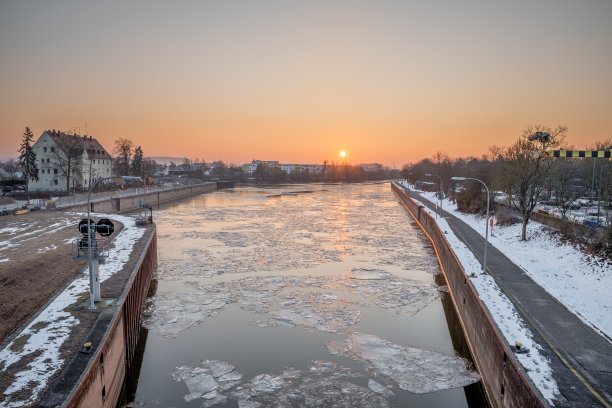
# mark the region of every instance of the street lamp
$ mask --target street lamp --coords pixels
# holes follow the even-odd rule
[[[439,195],[440,201],[440,208],[439,212],[440,214],[440,218],[442,218],[442,211],[443,197],[442,180],[440,176],[436,174],[432,174],[428,173],[424,175],[428,177],[438,177],[440,181],[439,189],[440,191],[440,197]]]
[[[543,143],[548,142],[550,138],[550,133],[539,131],[538,131],[528,136],[528,140],[531,141],[539,141]]]
[[[100,301],[100,287],[98,266],[98,255],[94,258],[92,247],[92,236],[96,231],[94,226],[92,235],[91,221],[91,205],[90,200],[93,189],[101,182],[112,179],[120,179],[126,181],[142,181],[140,177],[132,176],[120,176],[116,177],[108,177],[100,179],[91,186],[89,191],[87,201],[87,221],[88,243],[88,262],[90,286],[90,309],[95,309],[95,301]]]
[[[466,177],[451,177],[451,180],[455,181],[459,181],[472,180],[480,182],[485,188],[487,193],[487,210],[485,224],[486,228],[485,229],[485,238],[484,257],[482,267],[483,273],[486,273],[487,254],[488,240],[488,236],[489,214],[490,196],[488,187],[482,180],[474,178]]]

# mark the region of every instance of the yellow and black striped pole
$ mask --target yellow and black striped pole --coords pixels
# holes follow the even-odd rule
[[[554,157],[565,158],[607,158],[612,160],[612,150],[546,150],[545,153],[550,156]]]

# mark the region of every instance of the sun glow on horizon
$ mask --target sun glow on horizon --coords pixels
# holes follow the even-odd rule
[[[345,158],[347,155],[346,151],[342,150],[344,151],[340,151],[339,154],[339,155],[341,158]]]

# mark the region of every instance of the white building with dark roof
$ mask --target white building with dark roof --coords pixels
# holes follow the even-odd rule
[[[28,180],[29,191],[63,191],[81,189],[89,189],[92,184],[102,178],[111,177],[112,173],[112,157],[93,136],[70,134],[54,130],[45,130],[32,146],[36,155],[39,181]],[[70,179],[68,186],[68,175]]]

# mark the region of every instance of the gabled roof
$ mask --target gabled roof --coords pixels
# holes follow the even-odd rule
[[[112,159],[111,156],[96,139],[91,136],[83,135],[83,136],[75,134],[71,135],[60,131],[48,130],[42,133],[47,134],[56,144],[61,149],[67,154],[71,150],[78,149],[81,154],[86,150],[89,158],[96,159]]]

